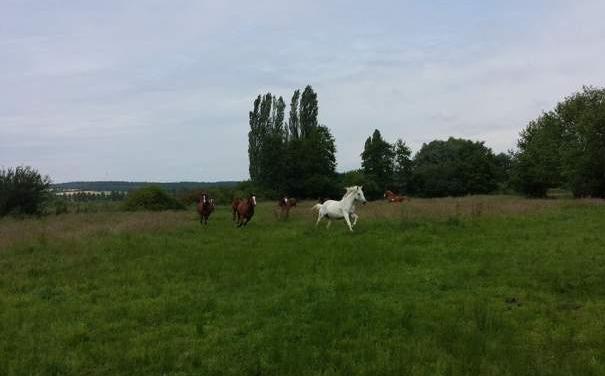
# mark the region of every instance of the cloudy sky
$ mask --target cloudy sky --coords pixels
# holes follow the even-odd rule
[[[247,148],[248,113],[255,95],[269,91],[289,99],[293,90],[311,84],[319,94],[320,121],[331,128],[337,143],[338,171],[360,167],[359,155],[366,137],[377,127],[390,142],[402,137],[416,152],[423,143],[452,136],[483,140],[497,153],[513,147],[519,131],[531,120],[583,85],[605,86],[605,1],[374,1],[355,6],[352,1],[184,1],[79,1],[0,0],[0,168],[28,164],[51,176],[54,181],[95,180],[211,181],[248,178]]]

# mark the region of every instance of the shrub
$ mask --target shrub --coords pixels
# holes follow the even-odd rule
[[[148,186],[129,193],[124,204],[124,209],[128,211],[145,210],[159,211],[164,210],[182,210],[186,207],[159,187],[155,186]]]
[[[213,187],[209,188],[200,188],[177,191],[177,200],[186,206],[192,205],[198,201],[202,193],[204,192],[208,194],[210,198],[214,199],[217,204],[222,205],[230,205],[234,197],[245,197],[244,193],[236,191],[234,188],[228,187]]]
[[[19,166],[14,169],[10,168],[6,170],[0,169],[0,217],[10,214],[15,215],[42,215],[45,203],[49,200],[50,196],[49,189],[51,182],[49,176],[42,177],[38,171],[28,166]]]
[[[498,168],[496,158],[491,149],[485,146],[483,142],[475,142],[470,140],[451,138],[445,141],[436,140],[422,146],[421,150],[414,156],[413,184],[416,194],[427,197],[458,196],[473,194],[485,194],[493,192],[497,187]]]
[[[69,212],[69,208],[67,203],[66,200],[62,199],[55,199],[53,203],[54,210],[54,214],[56,215],[65,214]]]

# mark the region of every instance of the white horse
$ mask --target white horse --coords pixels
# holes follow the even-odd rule
[[[357,224],[358,217],[355,213],[355,203],[360,202],[365,204],[367,201],[365,197],[361,186],[346,187],[346,192],[340,201],[330,200],[325,201],[323,204],[317,204],[312,208],[318,211],[318,218],[316,223],[316,227],[324,216],[328,218],[327,228],[329,228],[333,219],[342,219],[344,218],[351,232],[353,231],[353,226]],[[351,225],[351,218],[353,219],[353,223]]]

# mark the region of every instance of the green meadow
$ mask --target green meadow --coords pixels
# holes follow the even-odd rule
[[[315,226],[310,202],[297,206],[286,221],[275,218],[275,203],[261,203],[247,228],[235,229],[228,207],[218,207],[207,226],[200,225],[193,209],[183,212],[115,212],[75,213],[36,219],[0,219],[0,375],[605,375],[605,203],[595,200],[531,200],[502,196],[452,199],[414,200],[403,204],[371,203],[357,209],[360,219],[354,233],[349,233],[343,222],[335,222],[330,229]]]

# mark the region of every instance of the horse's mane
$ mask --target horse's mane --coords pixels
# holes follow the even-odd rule
[[[352,187],[347,187],[345,188],[346,190],[345,194],[343,195],[343,199],[354,193],[357,190],[358,186],[350,186]]]

